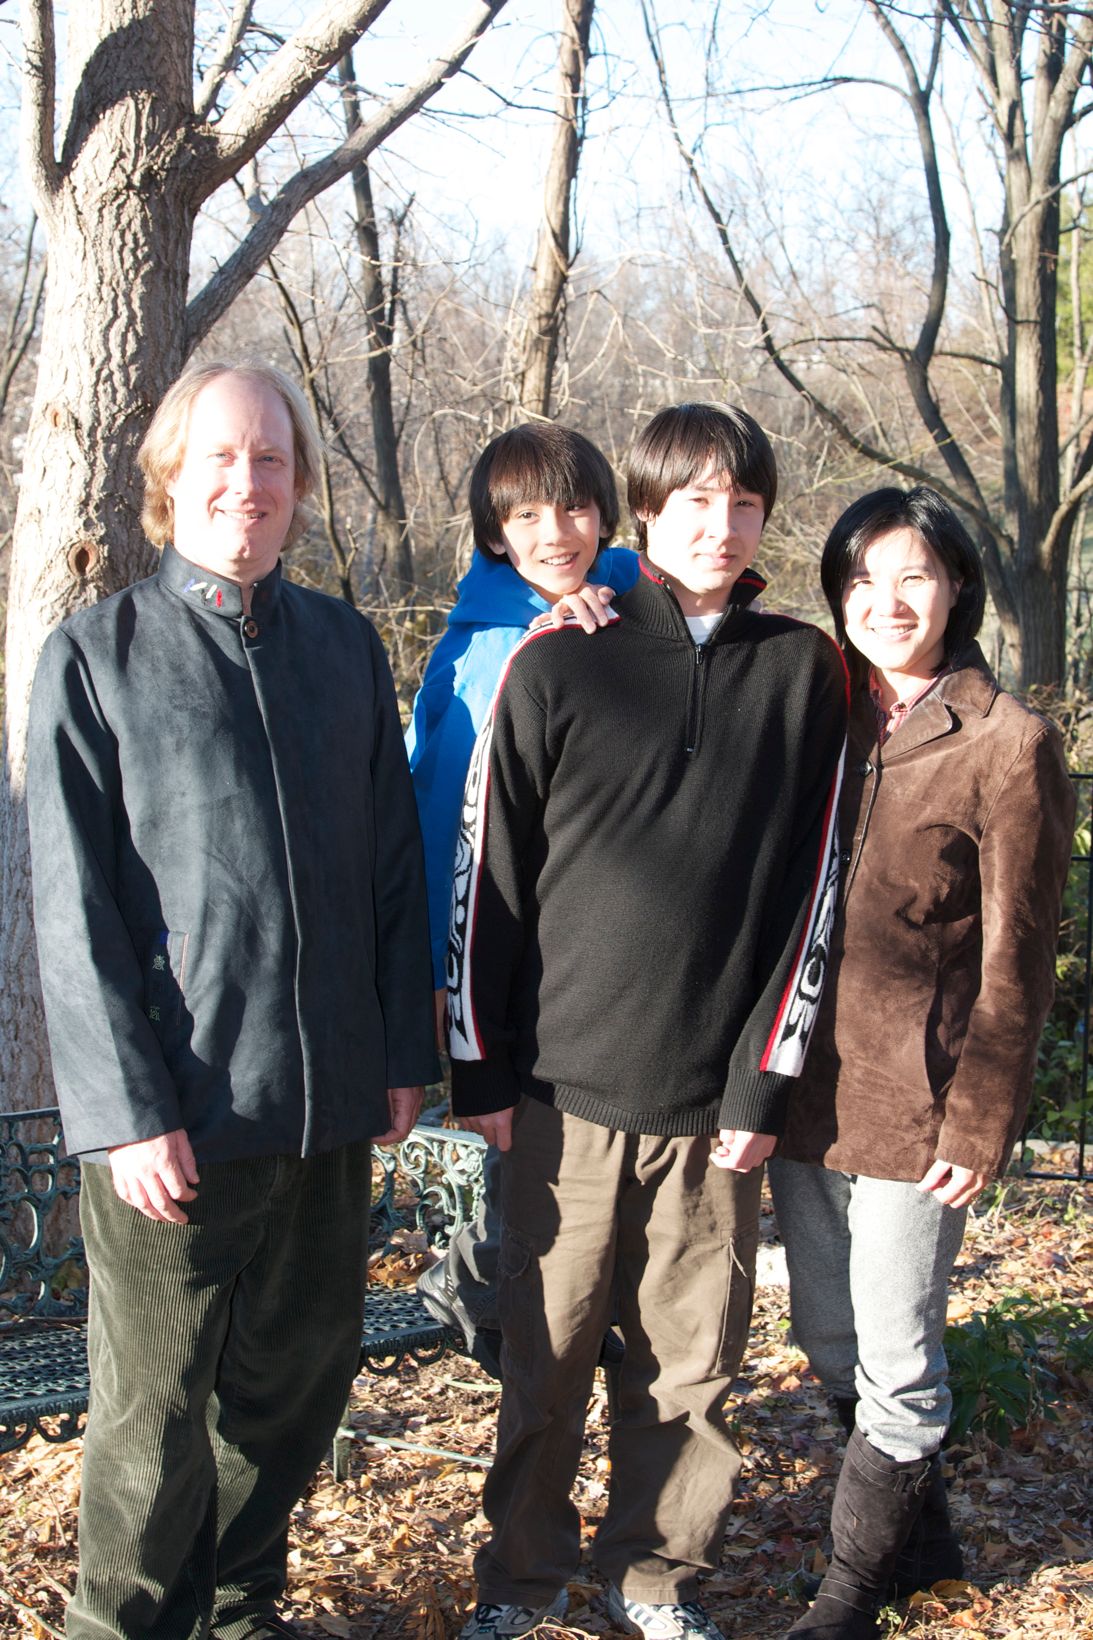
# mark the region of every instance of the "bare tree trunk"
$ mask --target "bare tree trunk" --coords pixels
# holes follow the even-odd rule
[[[470,0],[456,40],[341,145],[290,178],[197,297],[186,303],[193,222],[201,202],[245,165],[383,10],[389,0],[324,0],[211,125],[195,117],[193,83],[194,0],[84,0],[67,10],[67,81],[76,91],[61,121],[61,154],[55,152],[56,59],[52,0],[23,0],[24,138],[27,172],[49,243],[49,272],[37,384],[27,437],[9,585],[4,743],[5,782],[0,792],[0,1107],[27,1108],[52,1098],[31,920],[25,803],[26,720],[33,672],[46,632],[65,616],[149,572],[155,558],[141,535],[135,455],[153,410],[191,351],[269,256],[298,211],[418,110],[460,67],[507,0]],[[245,1],[234,8],[221,61],[231,62],[249,14]]]
[[[375,463],[374,493],[376,505],[374,577],[397,581],[396,596],[408,596],[414,584],[414,554],[399,466],[399,440],[393,403],[391,363],[398,295],[399,269],[397,241],[391,269],[389,292],[385,287],[369,166],[365,160],[351,171],[355,210],[355,232],[361,265],[361,277],[369,349],[367,365]],[[352,54],[348,53],[338,64],[347,133],[351,136],[362,122]]]
[[[584,135],[587,104],[586,73],[595,0],[562,0],[562,27],[560,38],[555,128],[544,189],[544,213],[537,243],[526,315],[515,350],[514,395],[520,414],[546,419],[550,413],[567,282],[574,257],[571,242],[571,212]]]
[[[44,636],[61,618],[148,573],[153,560],[132,505],[135,454],[152,409],[181,366],[190,239],[196,207],[182,170],[180,140],[190,105],[193,9],[187,0],[157,0],[129,6],[126,23],[103,42],[93,8],[73,7],[68,23],[72,82],[78,86],[67,133],[65,177],[38,202],[49,240],[49,268],[36,391],[28,428],[13,545],[7,630],[4,751],[7,776],[0,803],[0,1105],[22,1109],[50,1101],[52,1085],[45,1045],[29,898],[29,853],[24,804],[27,700]],[[157,63],[157,91],[148,89],[148,55]],[[111,185],[120,153],[126,156],[123,178]]]
[[[1020,686],[1065,684],[1066,566],[1078,510],[1093,488],[1093,436],[1086,430],[1077,459],[1063,457],[1059,437],[1056,320],[1060,225],[1059,193],[1062,143],[1076,118],[1075,105],[1093,56],[1093,19],[1087,11],[1032,1],[1019,7],[1006,0],[934,0],[927,67],[921,73],[895,20],[927,21],[888,0],[868,0],[868,6],[899,61],[919,144],[930,213],[933,265],[916,343],[910,349],[873,332],[900,362],[916,410],[944,470],[930,469],[895,438],[866,438],[794,368],[793,340],[777,338],[764,304],[743,270],[728,227],[696,162],[695,149],[684,144],[668,88],[653,0],[640,2],[672,135],[758,327],[762,345],[776,368],[850,448],[883,468],[935,486],[962,512],[982,551],[987,580]],[[976,77],[993,122],[1006,196],[998,271],[1005,330],[997,359],[1004,484],[1001,504],[980,480],[942,407],[934,366],[949,293],[949,227],[930,114],[945,40],[954,36]]]

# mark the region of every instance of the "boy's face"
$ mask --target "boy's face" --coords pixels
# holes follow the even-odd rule
[[[758,547],[765,519],[763,498],[756,493],[738,489],[726,475],[717,473],[712,464],[688,486],[671,492],[659,514],[644,517],[647,534],[646,555],[651,565],[667,578],[686,616],[723,613],[736,580],[752,561]]]
[[[567,507],[540,501],[529,501],[516,508],[502,523],[502,541],[491,548],[499,556],[507,556],[517,573],[551,604],[583,584],[600,547],[601,538],[608,532],[601,527],[600,510],[596,504],[589,503]]]

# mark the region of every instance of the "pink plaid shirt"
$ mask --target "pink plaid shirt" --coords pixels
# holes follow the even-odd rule
[[[904,721],[911,709],[929,693],[943,677],[951,671],[951,666],[945,665],[937,674],[907,699],[895,701],[889,709],[883,705],[879,682],[874,668],[870,668],[869,679],[870,695],[877,713],[879,742],[882,746]]]

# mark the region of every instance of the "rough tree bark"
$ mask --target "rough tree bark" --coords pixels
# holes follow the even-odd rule
[[[26,710],[36,658],[48,629],[75,609],[122,587],[151,568],[151,554],[141,534],[135,454],[153,408],[192,350],[271,253],[299,208],[346,174],[456,73],[506,0],[472,0],[454,43],[338,146],[288,179],[225,263],[187,306],[186,296],[193,225],[202,202],[240,170],[381,14],[388,0],[325,0],[214,121],[207,118],[250,21],[252,4],[236,0],[223,45],[194,100],[194,0],[84,0],[67,10],[66,82],[71,91],[55,149],[56,65],[52,0],[23,0],[25,163],[49,245],[50,264],[36,394],[30,418],[12,556],[6,653],[5,778],[0,797],[0,1106],[28,1108],[51,1097],[31,922],[28,853],[23,802]]]
[[[900,65],[902,94],[914,121],[929,205],[934,260],[917,337],[911,346],[876,331],[868,340],[898,358],[913,404],[939,458],[934,471],[898,448],[862,436],[800,373],[794,359],[826,345],[821,339],[777,332],[764,303],[744,269],[728,224],[676,119],[652,0],[640,1],[673,139],[756,321],[763,346],[778,371],[853,450],[884,468],[935,487],[961,510],[983,553],[990,591],[1020,687],[1064,685],[1066,674],[1067,564],[1075,522],[1093,483],[1093,436],[1077,411],[1077,458],[1067,454],[1060,439],[1055,325],[1059,262],[1061,153],[1065,137],[1093,106],[1077,102],[1093,57],[1093,14],[1086,8],[1040,0],[935,0],[925,18],[934,25],[928,63],[920,69],[898,24],[909,14],[888,0],[866,0]],[[997,369],[1005,483],[999,498],[979,479],[944,410],[935,365],[943,354],[939,342],[949,294],[949,222],[931,115],[945,38],[956,39],[974,71],[995,131],[1004,190],[998,273],[1001,319]]]
[[[586,73],[595,0],[563,0],[554,131],[544,187],[544,210],[533,263],[531,286],[524,315],[513,349],[513,394],[518,415],[549,418],[567,283],[575,254],[572,247],[572,205],[583,143],[587,110]]]

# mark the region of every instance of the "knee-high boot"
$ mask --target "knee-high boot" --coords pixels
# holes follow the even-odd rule
[[[938,1581],[962,1578],[964,1570],[962,1549],[950,1519],[946,1484],[942,1474],[940,1457],[935,1455],[931,1460],[922,1509],[913,1524],[895,1563],[889,1593],[894,1598],[904,1598],[922,1589],[930,1589]],[[836,1397],[833,1404],[839,1421],[849,1438],[854,1428],[858,1397]]]
[[[900,1462],[879,1451],[855,1428],[850,1436],[836,1488],[832,1512],[833,1556],[812,1607],[789,1631],[790,1636],[809,1635],[814,1640],[874,1640],[879,1633],[876,1616],[887,1595],[896,1560],[922,1507],[931,1459]]]

